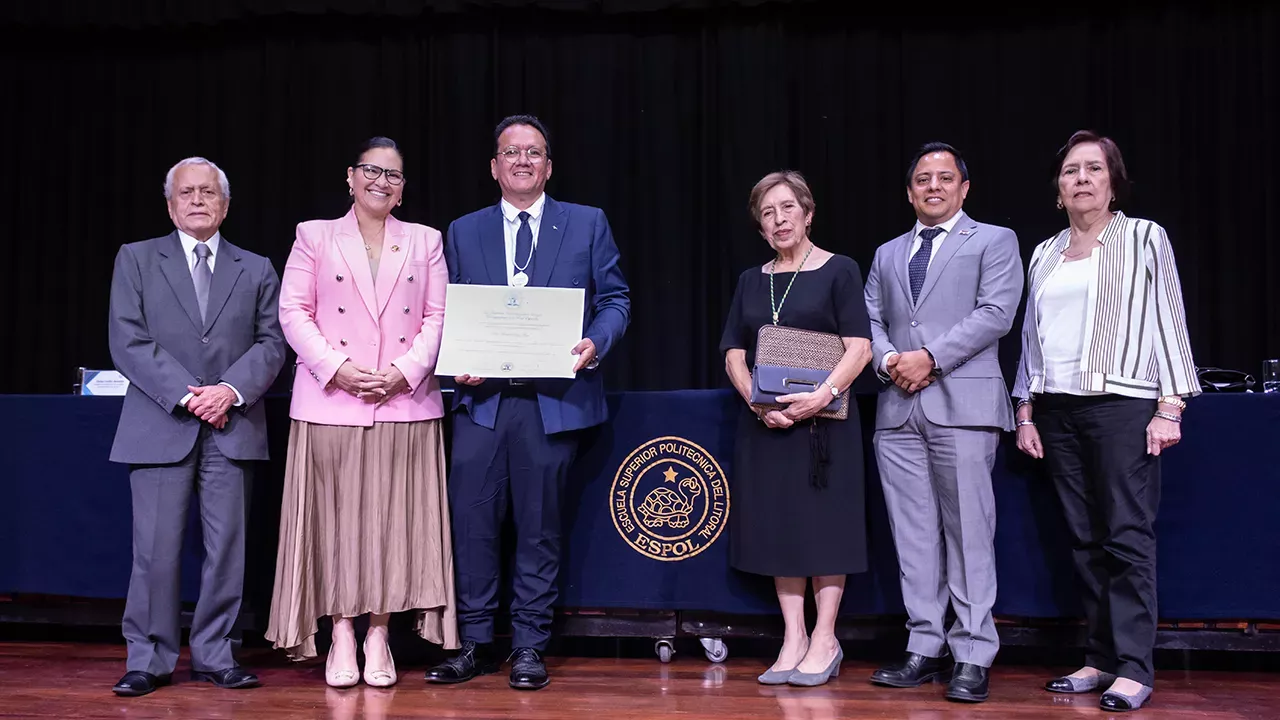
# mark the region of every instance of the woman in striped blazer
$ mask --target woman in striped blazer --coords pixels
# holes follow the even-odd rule
[[[1138,710],[1150,696],[1153,683],[1152,659],[1157,620],[1155,517],[1160,497],[1159,455],[1179,440],[1183,399],[1199,393],[1187,331],[1181,289],[1172,250],[1164,229],[1152,221],[1128,217],[1118,209],[1126,198],[1129,184],[1120,151],[1111,139],[1080,130],[1058,154],[1057,205],[1068,214],[1070,226],[1037,246],[1029,266],[1028,295],[1016,383],[1018,448],[1032,457],[1046,459],[1072,536],[1074,563],[1083,588],[1088,631],[1085,666],[1073,674],[1049,681],[1045,687],[1052,692],[1084,693],[1106,686],[1099,705],[1106,711]]]

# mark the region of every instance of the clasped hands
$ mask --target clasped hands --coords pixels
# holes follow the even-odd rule
[[[188,386],[188,390],[193,396],[186,404],[186,408],[189,412],[215,428],[220,430],[224,428],[228,421],[227,413],[237,400],[236,392],[228,386],[219,384],[208,386]]]
[[[332,381],[335,386],[359,399],[380,405],[400,394],[409,390],[409,384],[400,370],[393,365],[384,370],[376,370],[357,366],[351,360],[347,360],[339,368]]]
[[[595,359],[597,351],[593,341],[588,338],[582,338],[570,352],[578,357],[573,368],[574,373],[579,372]],[[485,378],[465,374],[455,377],[455,382],[462,385],[471,386],[478,386],[484,382]]]
[[[826,386],[822,385],[818,390],[802,393],[795,393],[779,396],[776,401],[787,406],[783,410],[770,409],[766,411],[756,411],[758,417],[771,429],[788,428],[796,423],[811,418],[829,405],[833,398]]]
[[[918,392],[931,384],[934,379],[934,360],[926,350],[920,349],[890,356],[886,362],[886,367],[893,383],[906,392],[911,393]]]

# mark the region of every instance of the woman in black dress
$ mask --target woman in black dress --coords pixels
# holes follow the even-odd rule
[[[751,190],[750,211],[761,234],[778,255],[763,267],[751,267],[740,276],[721,345],[729,377],[745,402],[736,435],[734,512],[730,517],[731,564],[739,570],[773,577],[786,626],[783,646],[775,664],[758,679],[763,684],[819,685],[838,673],[842,652],[833,632],[847,574],[867,571],[862,436],[855,403],[845,421],[813,417],[851,384],[870,360],[870,327],[863,299],[862,275],[856,261],[815,247],[808,235],[816,204],[801,174],[789,171],[768,174]],[[756,412],[749,404],[757,334],[761,326],[768,323],[840,335],[846,352],[825,383],[812,392],[782,396],[786,409]],[[811,638],[806,631],[803,600],[811,577],[817,606],[817,618]]]

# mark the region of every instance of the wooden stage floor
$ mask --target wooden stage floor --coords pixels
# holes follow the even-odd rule
[[[124,647],[112,644],[4,642],[0,644],[0,718],[248,718],[270,720],[313,718],[340,720],[396,718],[543,719],[557,718],[646,719],[774,718],[814,720],[832,718],[909,718],[913,720],[940,720],[944,718],[1050,718],[1110,716],[1097,708],[1098,695],[1068,696],[1051,694],[1039,689],[1044,680],[1065,668],[998,665],[993,672],[993,698],[983,705],[963,706],[944,701],[940,684],[907,690],[880,689],[866,682],[875,665],[865,661],[845,660],[841,676],[822,688],[767,688],[754,682],[765,661],[754,658],[730,658],[724,665],[713,665],[700,656],[680,656],[666,666],[653,659],[550,657],[553,684],[539,692],[520,692],[507,688],[505,672],[453,687],[429,686],[422,681],[422,666],[401,667],[401,682],[392,689],[356,688],[340,691],[325,687],[321,662],[294,666],[270,649],[246,648],[240,662],[260,675],[263,687],[233,692],[190,681],[186,648],[173,684],[143,698],[117,698],[109,689],[123,672]],[[1152,703],[1136,716],[1150,720],[1187,717],[1229,719],[1280,718],[1280,674],[1255,672],[1163,671]]]

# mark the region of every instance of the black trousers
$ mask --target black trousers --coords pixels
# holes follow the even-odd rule
[[[1046,394],[1036,397],[1034,417],[1043,444],[1046,460],[1072,536],[1073,560],[1083,591],[1083,602],[1087,622],[1086,665],[1152,686],[1154,676],[1153,653],[1157,624],[1156,538],[1153,527],[1160,500],[1159,458],[1146,454],[1146,431],[1157,402],[1114,395],[1084,396]]]
[[[501,531],[509,509],[513,512],[516,539],[511,615],[513,648],[530,647],[544,652],[549,641],[561,556],[561,499],[570,467],[578,450],[579,433],[545,434],[537,398],[531,391],[513,391],[502,396],[494,429],[475,424],[465,410],[454,414],[452,470],[449,485],[459,623],[462,640],[486,643],[493,641],[501,572]]]

